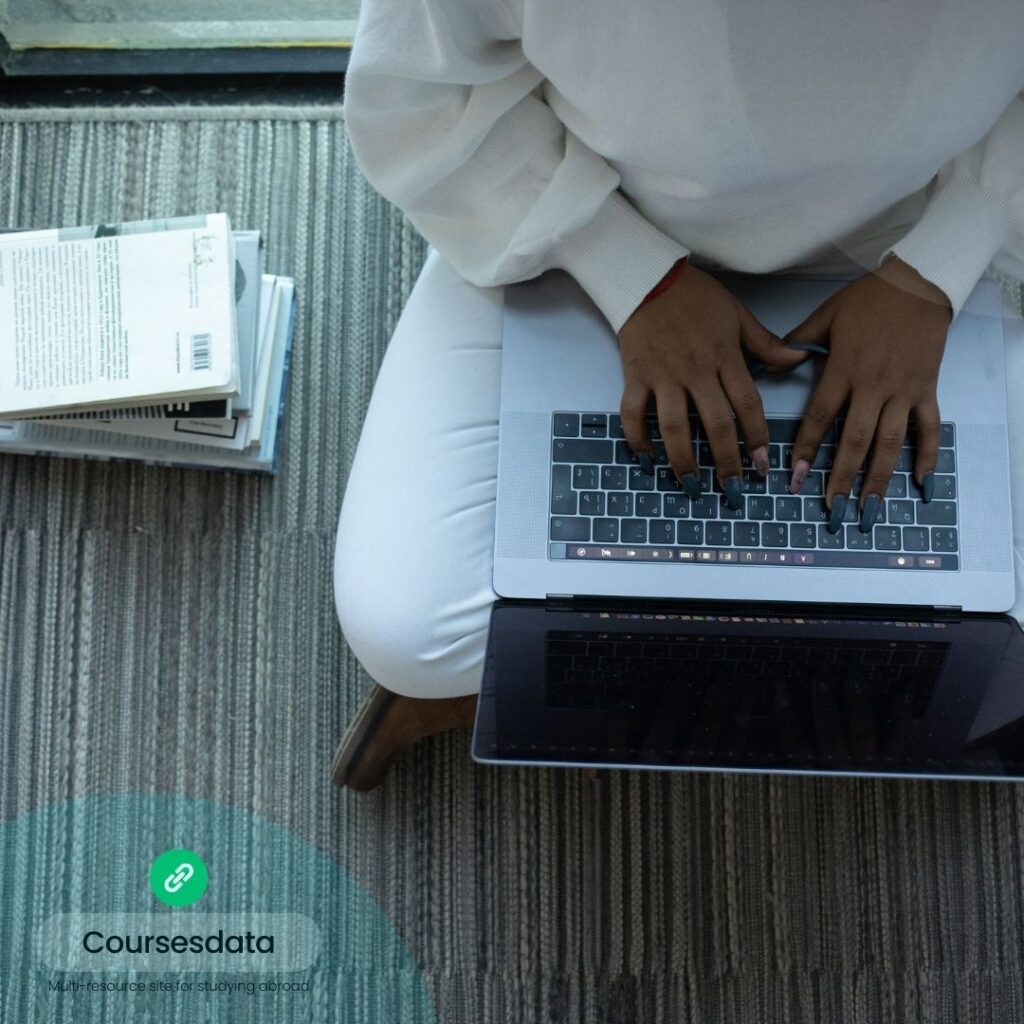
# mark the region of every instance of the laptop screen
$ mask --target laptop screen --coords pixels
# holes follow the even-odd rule
[[[553,609],[537,604],[498,602],[494,611],[473,752],[480,761],[726,770],[1024,778],[1024,632],[1007,616],[915,619],[912,612],[769,614],[762,609],[685,611],[678,608]]]

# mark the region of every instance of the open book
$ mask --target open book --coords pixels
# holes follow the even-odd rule
[[[261,274],[257,232],[232,232],[226,214],[0,235],[0,451],[138,460],[196,466],[272,471],[287,372],[294,304],[292,279]]]

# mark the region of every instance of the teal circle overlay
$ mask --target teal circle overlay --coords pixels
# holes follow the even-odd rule
[[[113,794],[84,797],[35,810],[0,824],[0,1020],[97,1024],[115,1020],[158,1020],[163,1024],[241,1021],[271,1024],[437,1024],[436,1015],[418,965],[378,903],[337,861],[295,833],[256,814],[216,802],[172,794]],[[322,945],[313,966],[303,971],[250,974],[236,972],[159,974],[139,971],[69,972],[51,969],[38,953],[37,938],[42,923],[55,914],[148,914],[160,922],[177,913],[246,913],[307,915],[319,929]],[[149,871],[162,853],[180,850],[198,851],[209,870],[209,885],[201,901],[181,912],[154,900]],[[102,985],[98,992],[70,986]],[[199,990],[200,981],[220,988]]]
[[[206,891],[208,883],[208,871],[202,858],[193,851],[186,849],[170,849],[159,855],[153,863],[149,872],[150,887],[155,897],[168,906],[181,907],[190,905],[198,901]]]

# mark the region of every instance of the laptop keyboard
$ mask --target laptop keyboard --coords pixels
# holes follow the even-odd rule
[[[912,475],[915,454],[910,436],[903,449],[875,524],[868,533],[860,531],[858,502],[850,501],[842,527],[835,535],[826,528],[829,517],[823,495],[842,423],[829,430],[800,494],[789,495],[793,445],[800,421],[795,418],[768,419],[770,472],[766,479],[755,472],[741,444],[744,469],[742,507],[730,510],[716,479],[711,449],[697,416],[690,419],[704,495],[694,502],[680,488],[668,461],[655,418],[648,418],[648,432],[656,451],[655,475],[644,474],[624,438],[619,415],[610,413],[556,412],[553,416],[549,535],[551,558],[788,566],[845,567],[953,571],[959,568],[955,429],[952,423],[942,422],[933,501],[924,503]],[[859,498],[862,477],[858,474],[851,494]]]

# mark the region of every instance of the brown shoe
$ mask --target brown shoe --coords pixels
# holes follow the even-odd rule
[[[455,728],[472,728],[478,699],[476,695],[437,699],[418,699],[401,696],[375,684],[341,742],[334,759],[330,775],[336,785],[364,792],[375,788],[398,755],[421,739]]]

